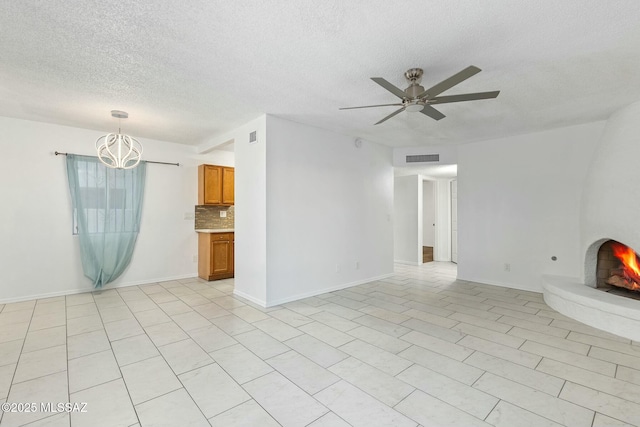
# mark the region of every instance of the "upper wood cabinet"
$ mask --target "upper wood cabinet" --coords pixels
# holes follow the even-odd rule
[[[216,205],[229,206],[234,205],[234,168],[204,164],[199,166],[198,171],[198,205]]]
[[[226,205],[234,205],[234,168],[226,167],[222,167],[222,203]]]

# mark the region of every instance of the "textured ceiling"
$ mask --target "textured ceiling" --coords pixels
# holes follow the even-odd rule
[[[0,115],[102,130],[113,130],[115,125],[108,112],[112,109],[128,110],[130,117],[122,129],[133,135],[195,145],[203,143],[265,113],[396,146],[457,143],[504,136],[605,119],[615,110],[640,98],[640,2],[636,0],[590,0],[398,1],[378,0],[342,1],[275,0],[249,1],[190,0],[184,3],[166,0],[110,2],[94,0],[0,1]],[[368,79],[381,76],[404,89],[403,71],[414,66],[425,69],[423,84],[426,88],[470,65],[484,70],[443,95],[479,91],[502,90],[498,99],[437,106],[448,117],[438,122],[419,114],[404,113],[378,126],[372,125],[395,107],[338,112],[338,107],[396,102],[395,97]]]

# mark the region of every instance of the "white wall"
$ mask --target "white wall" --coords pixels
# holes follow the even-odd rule
[[[264,115],[224,135],[198,147],[199,151],[206,151],[230,140],[234,140],[235,158],[235,216],[234,225],[235,231],[234,282],[236,294],[264,306],[267,302],[267,227],[266,222],[267,170],[266,155],[267,151],[266,128],[266,117]],[[257,142],[249,145],[249,133],[257,131]]]
[[[422,218],[423,214],[422,199],[423,195],[422,191],[423,181],[422,177],[418,175],[394,177],[394,221],[393,225],[394,247],[394,261],[400,263],[415,265],[422,264],[422,236],[423,222]]]
[[[0,200],[2,204],[0,211],[0,302],[93,290],[91,281],[83,276],[80,259],[78,237],[72,235],[71,204],[66,173],[64,156],[54,156],[54,150],[94,156],[94,141],[105,132],[82,129],[0,117],[0,150],[7,160],[0,168]],[[195,276],[198,271],[192,257],[197,254],[197,235],[194,231],[194,220],[184,220],[185,213],[193,214],[197,198],[197,165],[201,163],[215,163],[233,166],[233,153],[221,152],[204,156],[196,154],[194,147],[139,138],[144,147],[143,159],[180,163],[181,167],[148,164],[141,229],[131,263],[123,275],[105,288]]]
[[[577,277],[581,274],[583,258],[580,248],[579,224],[581,195],[587,169],[595,147],[604,127],[604,121],[588,124],[458,146],[458,278],[467,280],[537,291],[541,290],[541,275],[554,274]],[[505,262],[510,264],[510,272],[503,271]],[[551,256],[557,256],[557,262],[550,261]]]
[[[457,263],[458,261],[457,253],[458,251],[458,229],[457,222],[458,224],[457,215],[458,210],[457,207],[457,180],[452,180],[450,184],[451,186],[451,234],[450,232],[451,240],[451,261]]]
[[[267,304],[272,305],[369,281],[389,275],[393,272],[393,234],[391,218],[393,210],[393,183],[392,152],[390,148],[366,141],[357,149],[353,138],[271,116],[267,117]],[[238,153],[238,168],[242,159]]]
[[[434,247],[435,243],[435,202],[435,182],[433,181],[423,180],[423,198],[422,196],[423,203],[423,234],[422,245],[427,246]]]

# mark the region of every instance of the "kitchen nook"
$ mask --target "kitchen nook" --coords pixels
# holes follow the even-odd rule
[[[198,167],[198,204],[195,208],[195,230],[198,234],[198,277],[208,281],[230,278],[234,277],[234,167],[203,164]]]

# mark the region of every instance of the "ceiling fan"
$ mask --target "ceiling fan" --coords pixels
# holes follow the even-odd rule
[[[375,123],[377,125],[404,111],[411,112],[419,112],[438,121],[446,116],[431,106],[437,104],[476,100],[496,98],[501,91],[484,92],[444,96],[437,96],[441,93],[482,71],[478,67],[470,66],[426,90],[421,84],[423,70],[419,68],[413,68],[403,73],[410,85],[406,89],[402,90],[380,77],[370,78],[375,82],[401,99],[400,103],[339,108],[343,110],[389,106],[399,106],[402,107]]]

